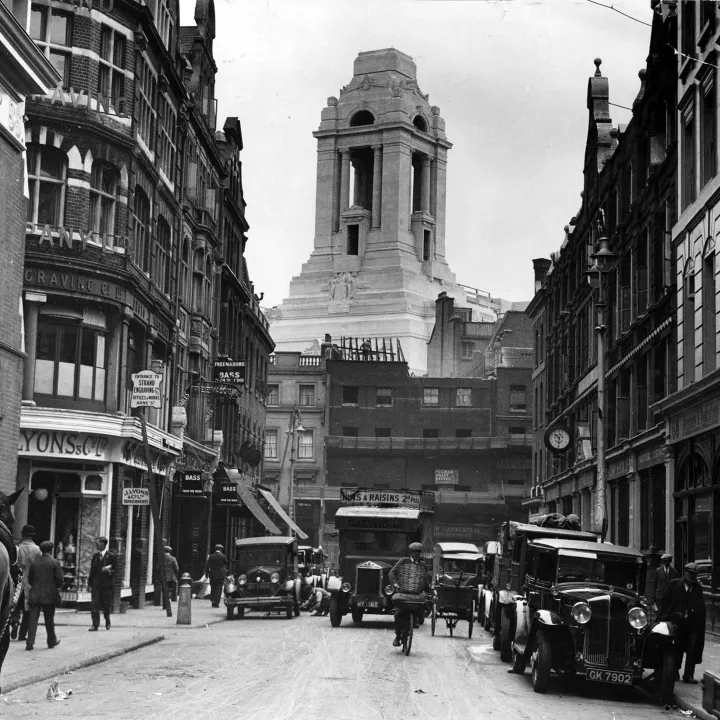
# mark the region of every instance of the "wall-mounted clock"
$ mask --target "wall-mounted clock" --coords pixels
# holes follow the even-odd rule
[[[555,452],[565,452],[569,447],[571,443],[571,437],[567,428],[561,425],[556,425],[549,428],[545,435],[545,442],[548,448]]]

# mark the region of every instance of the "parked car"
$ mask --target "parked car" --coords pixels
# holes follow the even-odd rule
[[[224,599],[228,619],[232,619],[237,608],[237,618],[242,618],[246,609],[250,610],[286,612],[287,619],[299,615],[299,605],[301,584],[297,572],[297,542],[295,537],[269,536],[239,539],[235,541],[235,554],[231,561],[233,573],[226,578],[224,586]]]
[[[618,685],[635,685],[641,682],[645,669],[652,669],[667,693],[672,694],[676,675],[674,643],[678,630],[671,622],[654,622],[654,614],[644,594],[646,562],[642,554],[634,549],[610,544],[560,538],[543,538],[528,542],[524,559],[523,587],[514,593],[511,620],[513,670],[521,674],[530,665],[534,692],[545,693],[551,671],[566,677],[582,675],[589,681]]]

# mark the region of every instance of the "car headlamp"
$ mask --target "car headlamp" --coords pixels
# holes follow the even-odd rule
[[[588,623],[592,616],[592,610],[588,603],[582,601],[575,603],[571,610],[572,617],[580,624],[584,625]]]
[[[247,583],[247,577],[245,574],[241,574],[238,578],[238,583],[239,585],[243,585]]]
[[[648,621],[646,612],[640,607],[633,607],[628,614],[628,621],[633,628],[637,630],[644,628],[647,624]]]
[[[348,582],[343,582],[341,586],[341,591],[346,593],[350,592],[352,587],[350,583]]]
[[[393,594],[395,590],[394,586],[391,584],[387,584],[384,589],[384,593],[389,596]]]
[[[279,574],[277,572],[273,572],[270,577],[270,582],[274,584],[278,583],[280,578]]]

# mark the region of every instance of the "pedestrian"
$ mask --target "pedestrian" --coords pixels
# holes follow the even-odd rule
[[[28,576],[30,566],[35,559],[41,555],[41,551],[34,541],[36,531],[34,525],[24,525],[21,531],[21,540],[18,546],[16,567],[22,571],[22,590],[11,616],[11,639],[26,640],[30,617],[29,596],[30,586]]]
[[[48,648],[52,649],[61,643],[56,637],[54,619],[56,606],[61,602],[60,591],[63,581],[63,572],[59,561],[52,557],[54,546],[53,541],[43,541],[39,547],[41,554],[33,560],[29,568],[28,577],[30,587],[29,596],[30,615],[26,641],[26,650],[33,651],[40,612],[42,609],[47,636]]]
[[[172,554],[172,547],[168,545],[164,546],[165,554],[165,570],[164,568],[166,582],[171,601],[177,601],[177,589],[179,566],[176,559]]]
[[[222,544],[216,544],[214,551],[207,558],[205,570],[210,582],[212,608],[218,608],[224,580],[227,573],[228,562],[226,557],[223,552],[224,548]]]
[[[673,555],[666,553],[661,556],[661,563],[655,571],[655,574],[650,583],[650,599],[655,603],[657,607],[671,580],[677,578],[679,574],[677,570],[672,565]]]
[[[680,630],[680,636],[676,644],[676,667],[678,672],[682,663],[683,651],[685,654],[685,665],[682,679],[684,683],[695,684],[699,683],[694,677],[695,666],[702,662],[705,634],[705,602],[702,588],[698,582],[699,565],[692,562],[685,565],[683,577],[674,579],[670,581],[659,603],[659,617],[677,624]]]
[[[113,601],[114,580],[117,567],[117,556],[107,549],[108,541],[106,537],[98,537],[95,544],[96,552],[92,557],[88,579],[88,587],[91,593],[91,611],[92,625],[89,631],[98,631],[100,622],[100,611],[104,615],[106,631],[111,629],[110,614]]]

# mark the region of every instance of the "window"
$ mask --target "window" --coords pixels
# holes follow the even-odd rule
[[[525,412],[527,408],[526,403],[526,389],[524,385],[510,385],[510,410],[512,411]]]
[[[105,336],[102,332],[79,324],[59,323],[57,318],[51,319],[46,318],[38,320],[35,382],[34,391],[39,394],[58,396],[78,400],[82,399],[104,403],[105,395],[105,369],[106,365]]]
[[[695,380],[695,285],[694,267],[688,261],[684,278],[682,315],[683,319],[683,383],[684,387]]]
[[[701,87],[701,146],[702,150],[701,159],[701,186],[704,187],[715,175],[717,171],[717,132],[716,128],[717,112],[717,99],[716,88],[713,75],[709,74],[706,81]]]
[[[278,459],[278,433],[277,429],[266,429],[265,436],[264,457],[265,459],[274,460]]]
[[[169,7],[169,0],[158,0],[155,16],[155,23],[159,34],[167,50],[172,50],[173,34],[173,30],[174,26]]]
[[[125,36],[106,26],[102,26],[100,42],[100,62],[98,74],[98,109],[101,102],[108,103],[119,114],[125,114],[125,58],[126,40]]]
[[[509,434],[512,435],[525,435],[526,433],[526,429],[525,427],[517,426],[512,426],[510,427],[509,428]]]
[[[456,406],[471,406],[471,388],[456,388]]]
[[[306,430],[298,433],[298,459],[313,459],[313,432],[310,430]]]
[[[429,388],[424,388],[423,395],[423,405],[439,405],[439,388],[435,387],[431,387]]]
[[[427,261],[430,259],[431,245],[431,231],[426,229],[423,232],[423,261]]]
[[[43,5],[33,4],[31,10],[30,34],[36,44],[60,75],[62,88],[68,89],[70,85],[70,75],[73,17],[71,13],[61,12]]]
[[[703,298],[703,320],[702,324],[703,346],[703,375],[716,369],[716,347],[717,343],[716,334],[716,294],[715,271],[715,253],[713,249],[703,260],[703,284],[702,288]]]
[[[170,263],[172,243],[171,232],[170,226],[162,216],[158,218],[157,229],[156,256],[155,266],[153,274],[155,281],[160,290],[166,294],[170,293]]]
[[[357,405],[359,398],[359,390],[358,386],[353,386],[347,385],[343,387],[343,395],[342,404],[350,404]]]
[[[461,342],[461,359],[472,359],[475,346],[473,342]]]
[[[355,224],[347,225],[347,255],[352,255],[357,256],[359,253],[359,226]]]
[[[203,308],[204,265],[204,256],[202,250],[199,249],[195,251],[193,258],[193,285],[192,308],[194,313],[201,313]]]
[[[439,437],[439,430],[431,428],[430,429],[426,428],[427,429],[423,429],[423,438],[430,439]]]
[[[150,216],[150,205],[148,197],[142,189],[138,186],[135,191],[134,200],[134,262],[145,272],[149,272],[150,266],[149,228]]]
[[[681,140],[681,165],[682,195],[682,209],[684,209],[696,199],[696,174],[694,116],[694,106],[691,101],[683,110],[681,116],[682,131]]]
[[[279,406],[279,384],[273,384],[268,386],[268,391],[266,403],[269,406]]]
[[[117,171],[114,166],[97,160],[92,167],[90,197],[90,226],[91,232],[101,236],[95,239],[100,239],[106,236],[112,237],[114,233],[116,192],[117,188]]]
[[[315,385],[300,385],[299,390],[299,404],[302,406],[315,406]]]
[[[469,429],[456,429],[455,432],[455,437],[458,438],[470,438],[471,436],[471,430]]]
[[[392,394],[392,388],[384,387],[378,387],[376,391],[376,406],[392,406],[393,397]]]
[[[27,206],[28,210],[27,220],[40,225],[62,226],[64,221],[64,215],[67,163],[67,156],[56,148],[44,146],[28,145],[27,150],[27,167],[30,201]]]
[[[137,96],[136,111],[136,127],[137,133],[144,143],[148,150],[153,151],[152,135],[156,120],[155,100],[157,89],[157,80],[155,75],[144,57],[140,55],[137,60],[136,75],[136,92]]]
[[[176,114],[172,106],[165,96],[162,93],[159,98],[159,117],[160,121],[158,145],[157,151],[158,157],[158,167],[170,182],[174,182],[175,176],[176,140]]]
[[[206,260],[205,275],[204,282],[205,280],[205,318],[212,319],[212,290],[213,268],[210,256],[208,256]]]
[[[377,427],[375,429],[375,438],[388,438],[392,436],[391,428]]]
[[[188,295],[188,283],[189,275],[190,257],[189,242],[186,237],[183,242],[180,271],[178,294],[181,300],[187,301]]]
[[[342,435],[345,437],[358,437],[358,428],[354,427],[342,426]]]

